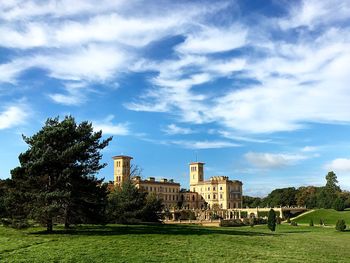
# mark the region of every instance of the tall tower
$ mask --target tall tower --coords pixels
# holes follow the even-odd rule
[[[195,186],[198,182],[202,182],[204,177],[204,164],[206,163],[198,162],[193,162],[191,163],[190,164],[190,185],[192,192],[193,190],[193,186]]]
[[[132,157],[128,156],[121,155],[119,156],[115,156],[111,158],[114,160],[114,185],[119,186],[121,186],[123,182],[124,182],[130,179],[130,160],[133,159]]]

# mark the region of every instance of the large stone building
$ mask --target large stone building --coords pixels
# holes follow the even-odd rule
[[[169,208],[179,206],[189,209],[202,209],[206,208],[211,209],[233,209],[242,207],[242,182],[235,180],[229,180],[229,178],[225,176],[216,176],[212,177],[208,180],[204,180],[204,163],[200,162],[192,162],[189,167],[190,185],[190,190],[184,191],[180,191],[180,184],[175,182],[171,179],[169,180],[164,178],[157,182],[154,177],[149,177],[148,179],[144,180],[139,176],[130,177],[130,162],[133,157],[121,155],[121,156],[113,156],[114,164],[114,182],[115,186],[120,186],[125,180],[131,180],[140,191],[144,191],[149,193],[153,193],[163,200],[165,206]]]

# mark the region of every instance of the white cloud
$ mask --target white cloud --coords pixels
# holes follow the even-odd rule
[[[170,124],[164,129],[163,130],[164,132],[170,135],[181,134],[185,135],[187,134],[191,134],[195,132],[195,131],[189,128],[180,127],[174,124]]]
[[[301,151],[304,152],[313,152],[317,151],[320,147],[314,146],[306,146],[302,148]]]
[[[65,83],[65,86],[66,94],[58,93],[49,94],[48,96],[55,102],[59,104],[68,105],[73,105],[77,106],[81,104],[86,101],[86,97],[84,91],[83,93],[83,89],[86,89],[86,83],[82,82],[67,82],[69,83]]]
[[[202,141],[190,141],[182,140],[178,140],[176,141],[172,141],[169,143],[180,146],[184,148],[191,149],[208,149],[225,148],[238,147],[242,145],[226,141],[206,141],[208,140]]]
[[[29,111],[27,106],[24,104],[15,104],[4,108],[4,110],[0,112],[0,130],[5,129],[11,128],[22,124],[26,121],[29,115]]]
[[[339,159],[335,159],[325,165],[325,169],[329,170],[330,171],[341,172],[350,173],[350,159],[342,158],[337,158]]]
[[[128,135],[130,134],[129,125],[128,123],[118,123],[116,124],[111,121],[115,118],[114,117],[113,115],[109,115],[102,121],[94,121],[93,124],[94,130],[97,131],[102,130],[103,134],[114,135],[118,135],[123,136]]]
[[[244,158],[251,164],[259,168],[278,168],[295,164],[300,161],[303,160],[310,158],[309,156],[299,154],[295,154],[273,153],[265,153],[249,152],[244,155]]]
[[[211,53],[227,51],[244,46],[246,44],[246,40],[247,30],[238,25],[233,25],[228,28],[208,27],[204,27],[200,30],[197,29],[189,34],[184,42],[178,45],[176,49],[178,52],[187,54],[190,53],[194,54]]]
[[[304,0],[299,3],[291,7],[289,17],[280,21],[280,26],[284,29],[295,28],[301,26],[306,26],[312,29],[321,24],[327,24],[349,18],[350,16],[350,4],[348,1],[338,0],[327,1],[309,0]]]

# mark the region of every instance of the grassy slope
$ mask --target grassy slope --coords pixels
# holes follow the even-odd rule
[[[309,213],[303,215],[292,221],[296,221],[297,223],[308,224],[312,218],[315,225],[319,224],[320,219],[324,220],[326,225],[335,225],[338,219],[344,219],[347,224],[350,225],[350,211],[348,210],[339,212],[332,209],[319,209]]]
[[[293,227],[286,225],[278,226],[277,231],[272,233],[262,226],[235,228],[209,228],[194,226],[163,225],[159,226],[130,226],[113,225],[102,227],[91,227],[85,226],[71,233],[66,233],[62,230],[50,235],[39,232],[43,229],[37,228],[21,231],[0,227],[0,262],[142,262],[302,262],[350,262],[350,232],[337,232],[333,229],[316,227]]]

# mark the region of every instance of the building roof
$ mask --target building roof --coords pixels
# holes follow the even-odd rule
[[[123,155],[117,155],[119,156],[114,156],[111,158],[115,160],[116,159],[132,159],[134,158],[129,156]]]
[[[191,162],[190,165],[195,164],[203,164],[204,165],[206,163],[202,162]]]

